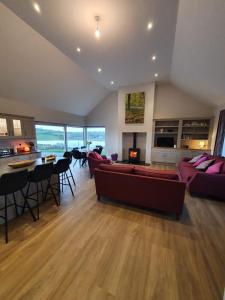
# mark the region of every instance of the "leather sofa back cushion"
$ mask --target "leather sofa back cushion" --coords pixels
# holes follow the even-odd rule
[[[99,167],[99,169],[106,171],[122,173],[133,173],[134,167],[135,166],[123,164],[114,164],[108,165],[104,164],[100,164]]]
[[[134,170],[134,174],[151,177],[161,178],[165,179],[176,180],[178,179],[178,175],[177,175],[176,171],[172,170],[160,170],[152,169],[145,167],[139,166],[135,166]]]

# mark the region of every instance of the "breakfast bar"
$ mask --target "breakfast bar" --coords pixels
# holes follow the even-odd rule
[[[51,163],[49,162],[53,162],[53,164],[56,164],[59,159],[60,158],[53,160],[55,161],[43,161],[41,157],[37,157],[40,156],[40,152],[36,152],[38,153],[34,153],[27,155],[19,156],[15,156],[8,158],[2,158],[0,161],[1,165],[0,166],[0,179],[3,174],[8,174],[16,172],[19,172],[23,170],[27,170],[29,174],[30,173],[34,170],[36,166],[45,165]],[[8,209],[8,220],[13,218],[16,217],[16,210],[14,206],[10,206]],[[16,198],[16,202],[18,205],[23,205],[24,201],[23,197],[22,197],[21,193],[18,192],[14,194]],[[11,167],[16,163],[20,163],[23,162],[30,164],[27,166],[15,168]],[[13,203],[14,199],[13,198],[13,194],[12,194],[8,196],[8,202],[9,204]],[[36,192],[35,185],[30,184],[30,193]],[[47,181],[43,181],[43,184],[41,188],[45,191],[47,187]],[[4,197],[0,197],[0,209],[2,208]],[[56,183],[56,176],[52,175],[52,182]],[[37,203],[34,202],[30,203],[31,207],[37,205],[35,204]],[[4,222],[0,217],[0,224],[4,223]],[[26,193],[27,187],[24,189],[24,193]],[[30,159],[28,161],[27,158],[29,158]],[[8,165],[13,165],[11,166]]]

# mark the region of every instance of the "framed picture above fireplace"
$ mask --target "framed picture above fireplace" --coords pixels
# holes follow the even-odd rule
[[[144,122],[145,101],[145,93],[143,92],[138,92],[136,93],[132,93],[126,94],[125,99],[125,123],[128,124],[143,124]]]

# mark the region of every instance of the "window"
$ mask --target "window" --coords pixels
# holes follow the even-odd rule
[[[44,124],[35,124],[36,131],[37,143],[37,148],[41,151],[43,156],[49,155],[50,154],[54,154],[58,156],[62,156],[65,151],[70,151],[76,147],[80,148],[86,144],[84,136],[87,141],[91,141],[91,149],[95,148],[98,145],[105,147],[105,128],[101,127],[87,127],[87,128],[62,125],[62,126],[58,125]]]
[[[88,127],[86,128],[87,138],[87,142],[91,142],[91,148],[95,148],[97,146],[95,145],[100,145],[104,147],[105,147],[105,128],[103,127]]]
[[[225,158],[225,136],[224,139],[222,152],[222,156],[224,156]]]
[[[64,126],[46,125],[36,124],[35,129],[36,127],[37,144],[38,150],[42,151],[43,156],[44,155],[55,154],[55,155],[62,156],[66,148],[65,145],[65,130]]]
[[[67,126],[67,145],[68,151],[70,151],[75,147],[80,147],[84,145],[84,130],[83,128],[75,127],[71,127]]]

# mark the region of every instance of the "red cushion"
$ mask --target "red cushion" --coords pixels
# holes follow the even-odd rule
[[[224,163],[222,162],[218,162],[214,164],[207,169],[205,173],[212,174],[219,174],[222,166]]]
[[[177,180],[178,178],[178,176],[175,170],[160,170],[152,169],[147,167],[139,166],[135,166],[134,170],[134,174],[151,177],[163,178],[166,179]]]
[[[202,157],[196,161],[193,165],[193,167],[195,167],[199,165],[203,162],[209,159],[208,158],[207,156],[204,156]]]
[[[123,164],[114,164],[108,165],[104,164],[100,164],[99,167],[101,170],[114,172],[123,173],[133,173],[134,167],[135,166]]]
[[[90,152],[89,155],[89,156],[95,158],[93,159],[103,160],[103,158],[99,153],[92,151],[94,152]]]

